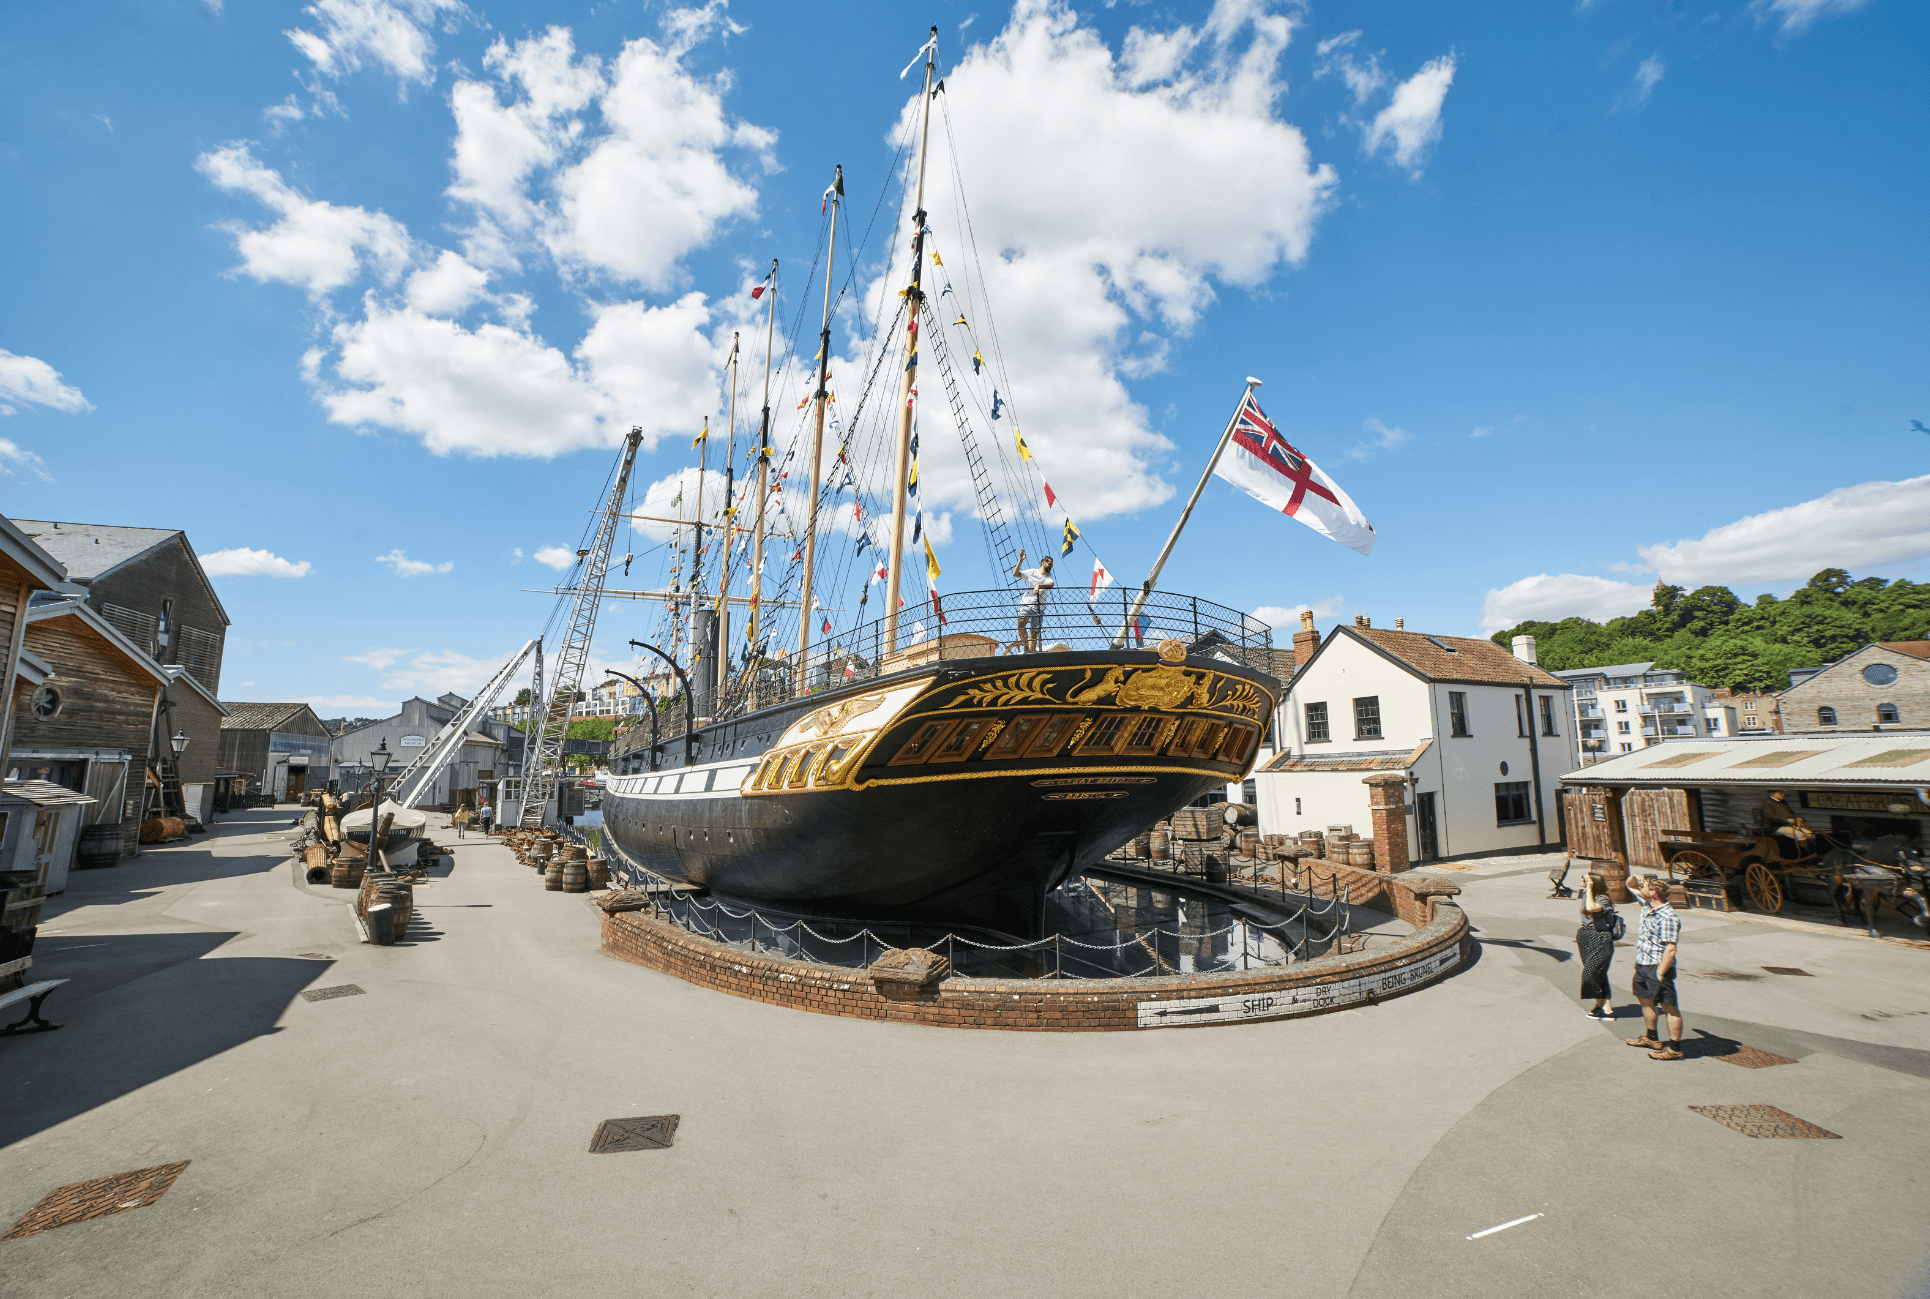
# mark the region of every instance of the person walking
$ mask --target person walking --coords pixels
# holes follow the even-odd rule
[[[1614,1010],[1607,1005],[1610,997],[1609,972],[1616,941],[1623,936],[1626,928],[1610,900],[1607,882],[1601,874],[1592,872],[1584,876],[1581,906],[1582,922],[1575,935],[1582,963],[1580,997],[1594,1000],[1594,1005],[1583,1013],[1592,1020],[1605,1021],[1614,1019]]]
[[[477,812],[477,817],[483,834],[486,838],[490,835],[493,818],[493,806],[485,793],[480,797]]]
[[[1056,584],[1052,576],[1054,562],[1051,556],[1044,557],[1036,569],[1023,569],[1026,552],[1022,549],[1011,576],[1027,582],[1028,588],[1019,605],[1017,623],[1018,641],[1006,647],[1008,651],[1016,648],[1028,653],[1038,652],[1042,638],[1043,615],[1049,592]]]
[[[454,815],[453,819],[459,838],[466,838],[466,827],[470,820],[472,815],[469,805],[465,803],[460,805]]]
[[[1651,1059],[1671,1061],[1684,1059],[1680,1047],[1683,1024],[1675,982],[1680,921],[1667,900],[1667,884],[1653,875],[1643,877],[1636,886],[1643,909],[1639,925],[1633,991],[1641,1006],[1645,1025],[1644,1036],[1627,1040],[1627,1045],[1649,1048]],[[1658,1012],[1667,1014],[1670,1036],[1667,1042],[1657,1040]]]

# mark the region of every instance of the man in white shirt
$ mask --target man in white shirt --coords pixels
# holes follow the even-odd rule
[[[1026,553],[1023,549],[1011,575],[1028,583],[1028,590],[1019,603],[1017,626],[1019,640],[1005,648],[1009,651],[1017,649],[1027,653],[1037,652],[1042,638],[1043,615],[1049,592],[1055,585],[1052,573],[1054,562],[1051,556],[1044,557],[1036,569],[1023,569]]]

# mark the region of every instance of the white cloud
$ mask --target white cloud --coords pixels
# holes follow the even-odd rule
[[[80,390],[61,382],[61,375],[45,362],[35,357],[18,355],[0,348],[0,416],[17,414],[14,404],[41,405],[69,413],[93,409]]]
[[[1755,0],[1750,7],[1761,23],[1777,22],[1779,35],[1798,35],[1820,18],[1851,13],[1863,8],[1867,0]]]
[[[389,564],[396,576],[403,578],[450,572],[454,566],[453,561],[445,561],[439,564],[408,559],[402,550],[398,548],[384,555],[376,557],[376,562]]]
[[[350,282],[367,266],[384,282],[393,282],[412,257],[412,244],[405,227],[384,213],[307,199],[286,183],[279,174],[258,162],[245,142],[236,142],[198,157],[195,166],[217,186],[229,192],[249,196],[279,214],[280,219],[267,229],[250,229],[233,223],[225,227],[233,236],[243,260],[240,269],[259,282],[281,282],[302,286],[317,298]]]
[[[1693,587],[1708,584],[1776,585],[1802,582],[1824,567],[1840,567],[1862,575],[1930,556],[1930,475],[1896,482],[1877,481],[1841,488],[1809,501],[1751,516],[1711,530],[1699,538],[1637,548],[1640,556],[1665,582]]]
[[[562,570],[570,567],[577,561],[574,551],[558,546],[541,547],[534,551],[533,558],[538,562],[557,570]]]
[[[1293,606],[1262,606],[1254,610],[1251,616],[1277,633],[1290,633],[1300,630],[1300,614],[1311,611],[1318,620],[1337,618],[1345,611],[1346,605],[1343,597],[1337,595],[1331,598],[1311,603],[1303,603]]]
[[[1303,259],[1336,180],[1330,168],[1313,165],[1304,135],[1273,112],[1284,86],[1276,74],[1292,25],[1260,4],[1221,0],[1202,28],[1130,33],[1119,58],[1063,4],[1024,0],[999,36],[973,49],[946,74],[946,101],[957,154],[939,116],[934,118],[927,202],[937,243],[960,294],[982,291],[967,281],[964,221],[948,181],[956,164],[970,195],[972,221],[1003,355],[1022,360],[1000,389],[1044,472],[1082,522],[1156,505],[1173,494],[1154,466],[1170,446],[1126,389],[1125,378],[1157,368],[1165,338],[1187,332],[1214,299],[1216,282],[1252,288]],[[952,437],[924,440],[928,507],[971,508],[970,479]],[[934,430],[950,427],[941,403],[927,400],[924,419]],[[915,92],[891,138],[894,147],[919,107]],[[1010,449],[1012,423],[1003,420],[986,430]],[[956,339],[951,346],[961,361],[973,350]]]
[[[1316,48],[1317,61],[1315,69],[1316,80],[1338,72],[1352,94],[1356,107],[1361,106],[1386,85],[1387,77],[1375,53],[1367,53],[1364,58],[1357,57],[1355,50],[1363,33],[1357,30],[1321,41]]]
[[[209,576],[263,576],[279,578],[303,578],[309,573],[312,564],[308,561],[291,561],[280,557],[267,550],[244,548],[225,549],[200,556],[203,568]]]
[[[26,450],[9,439],[0,438],[0,475],[13,476],[14,470],[8,466],[15,466],[33,474],[42,481],[51,482],[55,480],[46,471],[44,461],[36,454]],[[0,407],[0,413],[12,413],[10,408]]]
[[[283,33],[323,76],[338,78],[360,69],[368,61],[394,74],[405,90],[408,83],[427,84],[434,79],[434,43],[427,30],[439,20],[450,26],[470,11],[458,0],[317,0],[304,10],[320,30],[298,29]]]
[[[1639,112],[1646,106],[1656,85],[1663,79],[1666,71],[1665,65],[1657,54],[1644,59],[1637,69],[1629,85],[1617,95],[1614,104],[1614,112]]]
[[[1441,134],[1441,108],[1456,71],[1457,57],[1452,53],[1430,60],[1415,75],[1396,88],[1390,101],[1375,117],[1365,132],[1365,150],[1371,155],[1390,145],[1395,163],[1417,177],[1422,169],[1423,156]]]
[[[399,710],[399,702],[395,700],[380,700],[370,696],[353,694],[339,694],[323,696],[296,696],[300,701],[308,703],[320,717],[391,716]],[[240,683],[249,686],[255,683]]]
[[[1652,588],[1588,575],[1564,574],[1541,574],[1521,579],[1501,589],[1489,589],[1484,600],[1481,621],[1484,632],[1493,633],[1527,620],[1556,622],[1573,615],[1599,622],[1639,611],[1652,603]]]
[[[384,689],[433,698],[452,691],[465,697],[471,697],[491,680],[514,651],[506,651],[494,657],[477,658],[458,650],[446,649],[438,651],[405,652],[412,655],[399,669],[393,667],[400,657],[382,665]]]
[[[402,649],[386,647],[372,647],[360,655],[344,656],[344,662],[360,663],[379,671],[386,669],[411,651]]]
[[[1351,459],[1365,459],[1381,452],[1395,450],[1412,440],[1413,435],[1402,428],[1389,426],[1377,418],[1369,418],[1362,422],[1371,435],[1370,439],[1356,444],[1346,455]],[[1481,436],[1479,430],[1474,436]]]
[[[489,278],[488,272],[472,266],[458,253],[444,249],[433,264],[413,273],[406,282],[405,293],[409,306],[421,313],[432,316],[459,316],[481,296]]]
[[[1494,428],[1487,426],[1478,426],[1469,434],[1470,438],[1484,438],[1493,436],[1494,432]]]

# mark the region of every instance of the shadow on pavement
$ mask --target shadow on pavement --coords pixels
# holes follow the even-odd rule
[[[293,958],[200,958],[235,935],[213,932],[89,936],[70,945],[56,941],[36,944],[34,975],[40,978],[74,980],[51,995],[42,1012],[62,1029],[0,1039],[0,1148],[16,1142],[271,1031],[297,993],[331,969],[332,962]]]
[[[140,857],[124,857],[113,867],[70,871],[66,891],[45,901],[41,922],[43,928],[52,924],[58,917],[83,906],[115,906],[147,896],[161,887],[256,874],[288,859],[286,834],[292,832],[291,810],[261,810],[232,814],[206,834],[171,844],[145,847]],[[266,834],[275,836],[266,842],[252,842],[233,855],[216,855],[212,848],[239,838],[258,839]]]

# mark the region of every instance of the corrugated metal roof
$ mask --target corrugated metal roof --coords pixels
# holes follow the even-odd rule
[[[52,782],[41,780],[7,781],[0,788],[0,803],[9,797],[37,806],[79,806],[90,805],[98,801]]]
[[[1733,785],[1772,787],[1818,785],[1930,786],[1930,731],[1892,731],[1860,734],[1776,735],[1672,741],[1615,757],[1564,775],[1561,782],[1571,785],[1616,784]]]

